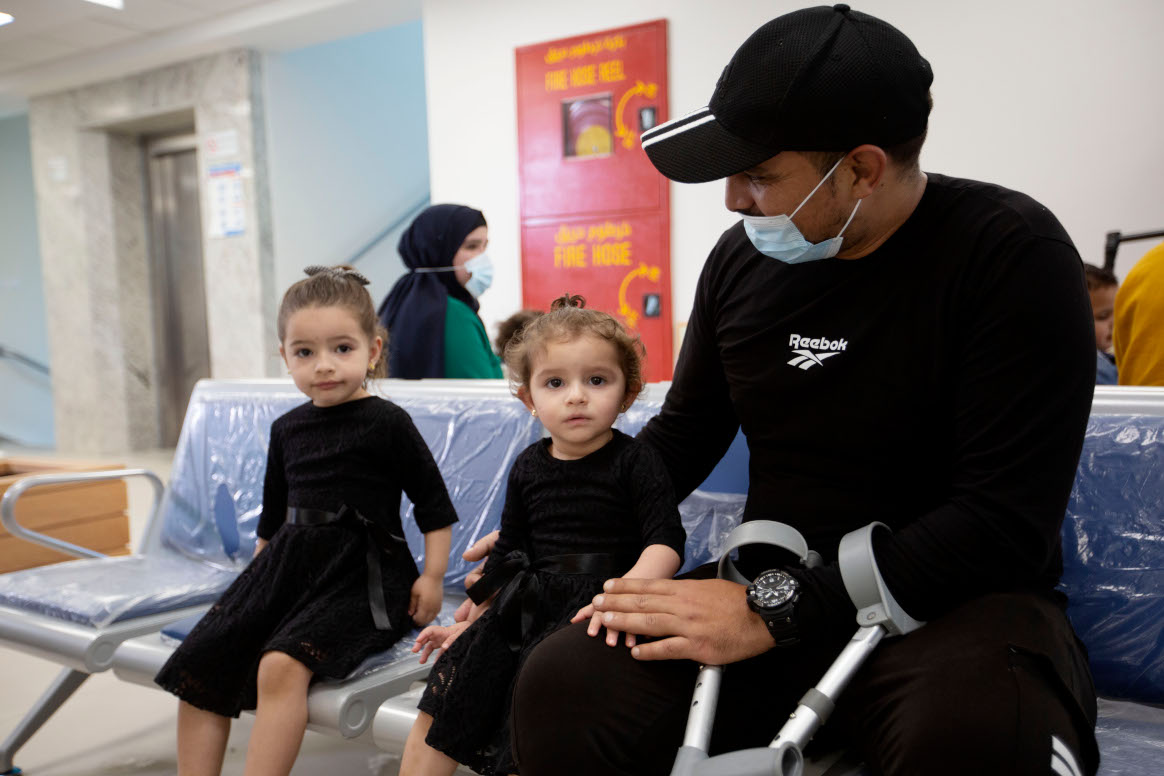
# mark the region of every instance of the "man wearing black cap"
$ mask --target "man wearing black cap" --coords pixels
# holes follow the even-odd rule
[[[640,434],[663,454],[680,498],[705,479],[741,427],[750,447],[750,486],[744,519],[774,519],[797,527],[827,562],[810,570],[757,550],[740,557],[753,588],[713,579],[613,580],[595,602],[613,628],[645,637],[634,650],[612,649],[577,625],[549,637],[526,661],[514,693],[514,743],[523,775],[667,773],[680,742],[698,662],[727,664],[712,750],[764,746],[853,633],[854,613],[835,562],[839,537],[876,519],[894,529],[875,549],[881,571],[899,603],[927,626],[881,645],[843,696],[824,734],[855,747],[876,771],[884,774],[1094,773],[1099,761],[1094,737],[1095,699],[1086,661],[1054,589],[1061,570],[1059,530],[1082,444],[1095,379],[1092,325],[1080,258],[1055,216],[1025,195],[996,186],[921,172],[918,161],[930,110],[931,67],[902,32],[879,20],[840,5],[795,11],[760,27],[741,47],[721,75],[708,107],[643,133],[643,147],[661,173],[682,183],[726,179],[726,205],[744,219],[722,235],[703,268],[674,380],[662,411]],[[779,584],[784,595],[779,613],[765,610],[763,584]]]

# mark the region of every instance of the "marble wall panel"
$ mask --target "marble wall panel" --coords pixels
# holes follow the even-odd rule
[[[247,50],[228,52],[30,100],[30,128],[52,361],[58,450],[97,454],[152,447],[158,444],[158,400],[153,335],[144,166],[141,137],[158,117],[184,111],[192,114],[199,139],[229,131],[238,140],[234,151],[210,159],[200,141],[198,156],[202,203],[204,263],[212,378],[277,375],[273,326],[275,291],[261,89],[260,56]],[[238,163],[244,184],[244,232],[232,237],[211,236],[212,207],[208,198],[210,166]]]

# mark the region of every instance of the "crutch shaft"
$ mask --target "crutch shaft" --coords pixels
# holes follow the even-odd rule
[[[706,752],[709,744],[717,706],[723,667],[714,665],[703,665],[700,670],[693,695],[683,746],[692,747]]]
[[[809,691],[769,746],[777,749],[789,742],[802,751],[817,730],[827,719],[832,710],[832,705],[874,650],[885,634],[885,629],[878,625],[859,628],[855,634],[826,672],[814,689]]]

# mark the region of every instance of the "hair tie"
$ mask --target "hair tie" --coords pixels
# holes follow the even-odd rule
[[[314,276],[320,274],[328,274],[337,279],[353,279],[361,285],[366,287],[371,282],[362,274],[354,269],[348,267],[338,266],[332,267],[320,265],[311,265],[304,269],[305,274],[309,276]]]
[[[585,309],[586,305],[585,299],[580,295],[565,294],[554,300],[550,306],[551,311],[555,311],[567,308]]]

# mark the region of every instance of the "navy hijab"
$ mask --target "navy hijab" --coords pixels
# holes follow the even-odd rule
[[[482,212],[465,206],[443,204],[431,206],[418,215],[402,235],[397,249],[409,272],[399,278],[379,308],[380,323],[389,331],[388,373],[390,377],[413,379],[444,376],[445,320],[449,296],[455,297],[476,312],[479,308],[478,302],[456,279],[454,272],[416,273],[412,269],[432,267],[449,267],[468,234],[486,223]]]

